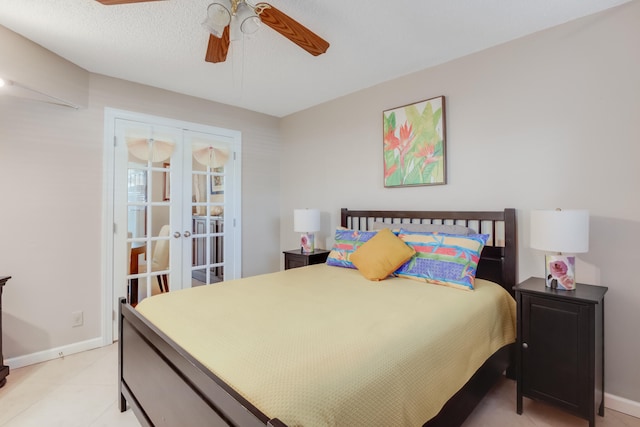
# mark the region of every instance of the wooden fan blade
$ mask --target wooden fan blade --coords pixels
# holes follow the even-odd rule
[[[164,1],[162,0],[95,0],[104,5],[116,5],[134,3],[142,2],[159,1]]]
[[[279,10],[267,3],[257,3],[256,10],[262,22],[293,42],[311,54],[315,56],[325,53],[329,46],[329,43],[295,20]]]
[[[224,30],[221,38],[216,37],[210,34],[209,41],[205,57],[205,61],[215,63],[224,62],[226,59],[230,42],[229,31],[229,25],[227,25]]]

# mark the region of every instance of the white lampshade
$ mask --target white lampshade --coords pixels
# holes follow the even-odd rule
[[[192,145],[192,155],[197,162],[205,166],[209,166],[211,169],[222,167],[226,164],[230,155],[230,148],[225,144],[220,142],[210,143],[212,142],[199,143],[197,142]]]
[[[541,250],[553,252],[568,253],[583,253],[588,251],[589,247],[589,212],[586,210],[535,210],[531,212],[530,225],[530,247]]]
[[[261,21],[255,12],[254,8],[250,6],[245,2],[240,2],[237,6],[235,17],[238,22],[241,32],[245,34],[252,34],[256,32],[260,27]]]
[[[229,0],[218,0],[208,6],[207,11],[207,16],[202,25],[205,29],[215,36],[221,38],[225,27],[230,23],[232,6]]]
[[[294,232],[307,233],[315,232],[320,230],[320,211],[317,209],[294,209]]]
[[[159,140],[152,138],[128,138],[126,140],[128,150],[130,154],[141,160],[146,161],[151,160],[151,162],[161,162],[170,158],[175,150],[175,142]]]

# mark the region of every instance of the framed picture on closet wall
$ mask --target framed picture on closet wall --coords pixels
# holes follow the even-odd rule
[[[224,168],[220,167],[221,168],[215,168],[212,170],[214,174],[211,177],[211,194],[213,195],[220,194],[224,194],[224,178],[223,174]]]

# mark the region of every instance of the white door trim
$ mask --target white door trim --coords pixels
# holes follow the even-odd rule
[[[233,251],[234,267],[230,277],[241,277],[242,254],[241,241],[241,160],[241,132],[233,130],[140,113],[105,107],[104,126],[103,171],[103,198],[104,202],[102,220],[102,284],[102,317],[101,328],[103,345],[110,345],[117,337],[115,333],[118,320],[117,312],[118,308],[114,303],[113,293],[114,237],[114,207],[115,201],[114,172],[115,126],[116,120],[120,119],[143,122],[156,125],[173,127],[185,130],[229,136],[237,143],[235,153],[237,161],[232,178],[238,190],[233,214]]]

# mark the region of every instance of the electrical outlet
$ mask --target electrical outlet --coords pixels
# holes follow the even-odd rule
[[[74,311],[76,312],[72,312],[72,327],[78,327],[83,325],[83,311]]]

